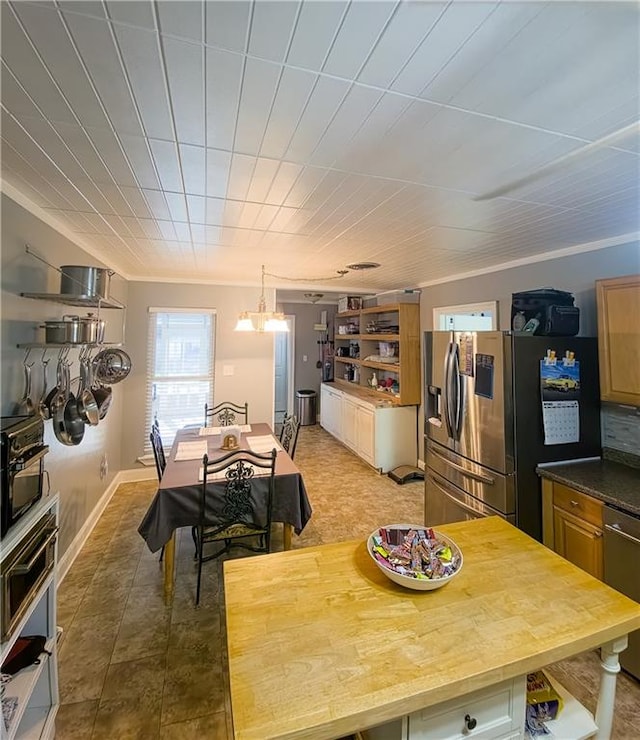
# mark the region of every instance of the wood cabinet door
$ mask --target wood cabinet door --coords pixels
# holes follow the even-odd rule
[[[563,557],[602,581],[603,573],[603,534],[601,529],[577,517],[554,505],[554,550]]]
[[[599,358],[601,400],[640,406],[640,331],[638,327],[638,317],[640,313],[640,275],[636,275],[606,280],[596,281],[598,317]]]

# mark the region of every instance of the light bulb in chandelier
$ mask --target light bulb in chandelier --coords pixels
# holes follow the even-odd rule
[[[245,311],[240,314],[234,330],[244,332],[289,332],[289,327],[283,313],[267,311],[264,290],[265,267],[262,264],[261,283],[261,294],[259,299],[257,311]]]

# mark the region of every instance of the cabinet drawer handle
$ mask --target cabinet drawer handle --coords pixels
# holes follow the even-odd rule
[[[466,714],[464,719],[465,721],[465,728],[467,731],[471,731],[475,728],[477,724],[477,720],[469,715],[470,714]]]
[[[570,504],[573,507],[577,507],[579,506],[579,502],[571,499]]]
[[[594,532],[594,536],[595,538],[599,538],[603,536],[603,532],[600,530],[595,530]]]

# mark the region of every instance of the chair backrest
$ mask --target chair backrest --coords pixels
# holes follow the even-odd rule
[[[253,534],[264,536],[264,551],[269,552],[272,514],[275,469],[277,452],[274,448],[270,453],[260,454],[245,450],[231,452],[210,462],[206,454],[203,459],[203,480],[200,504],[200,525],[207,527],[207,538],[219,532],[230,531],[229,539],[233,538],[233,529],[237,527],[238,537],[246,537],[248,529]]]
[[[280,435],[280,442],[282,446],[292,459],[293,459],[295,452],[300,425],[299,421],[295,415],[285,415]]]
[[[160,481],[166,467],[166,460],[158,424],[156,419],[151,427],[150,440],[152,445],[158,478]]]
[[[231,402],[222,402],[214,406],[205,405],[205,411],[204,426],[210,425],[215,426],[227,426],[237,424],[248,424],[248,401],[242,405]]]

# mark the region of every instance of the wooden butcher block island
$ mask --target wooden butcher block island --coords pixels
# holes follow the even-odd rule
[[[626,645],[626,634],[640,627],[640,606],[597,580],[496,516],[437,527],[459,545],[465,560],[461,571],[453,581],[434,591],[410,591],[388,580],[368,555],[365,541],[351,541],[224,562],[224,575],[231,696],[235,737],[245,740],[275,738],[335,738],[397,720],[378,736],[387,737],[432,737],[428,727],[460,726],[461,737],[523,738],[525,674],[580,652],[602,646],[603,667],[597,716],[598,739],[610,736],[618,654]],[[465,723],[475,719],[475,712],[486,730],[468,730]],[[489,710],[496,702],[504,704],[497,720]]]

